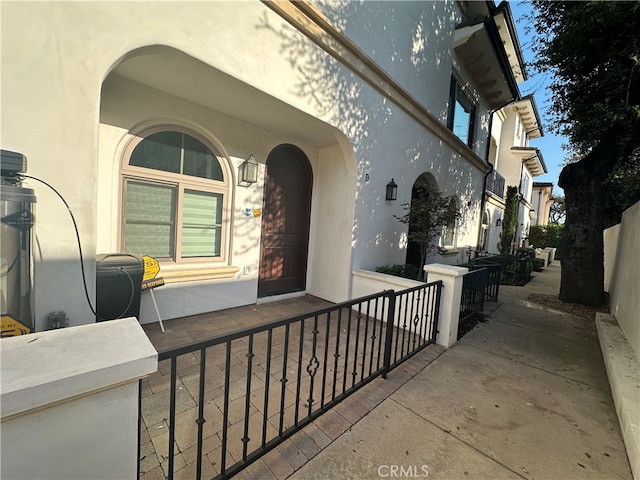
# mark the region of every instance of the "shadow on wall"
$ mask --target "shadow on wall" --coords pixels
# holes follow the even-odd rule
[[[321,117],[344,132],[352,143],[358,164],[356,211],[353,229],[353,267],[372,269],[376,266],[391,263],[404,263],[406,252],[406,228],[393,217],[403,213],[402,204],[410,202],[412,185],[419,176],[426,172],[433,174],[443,195],[456,197],[463,208],[457,235],[463,243],[457,246],[476,245],[480,200],[482,192],[482,174],[433,134],[384,96],[292,27],[274,28],[265,15],[258,27],[271,30],[280,37],[281,52],[299,73],[295,83],[295,94],[307,100]],[[319,8],[333,23],[442,122],[446,121],[451,66],[450,51],[455,16],[451,8],[440,2],[364,2],[338,1],[319,4]],[[385,187],[392,177],[398,185],[398,202],[385,202]],[[470,209],[466,206],[472,199],[474,206]]]

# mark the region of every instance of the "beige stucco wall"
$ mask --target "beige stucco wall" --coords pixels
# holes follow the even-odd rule
[[[533,188],[532,193],[531,203],[537,214],[537,220],[532,224],[537,225],[548,225],[551,205],[554,203],[552,196],[553,186],[537,186]]]
[[[505,179],[505,191],[507,186],[515,186],[519,187],[521,178],[522,169],[522,165],[521,161],[516,161],[510,150],[514,146],[521,146],[512,142],[515,140],[515,118],[517,114],[514,106],[508,106],[503,109],[506,118],[501,122],[500,137],[500,150],[498,154],[497,170]]]
[[[103,129],[104,136],[98,137],[102,82],[124,56],[140,47],[161,44],[172,46],[249,84],[259,84],[261,90],[286,101],[288,105],[322,116],[306,97],[297,95],[293,86],[299,75],[284,55],[273,55],[282,40],[274,30],[286,28],[284,21],[259,2],[210,2],[184,3],[159,2],[154,4],[109,2],[42,3],[2,2],[2,147],[26,154],[29,159],[28,173],[53,184],[66,199],[76,217],[82,242],[89,295],[93,297],[95,272],[94,255],[116,245],[117,210],[105,211],[104,205],[116,199],[117,189],[108,177],[113,176],[114,154],[111,144],[118,143],[122,131]],[[48,311],[64,310],[69,314],[71,325],[80,324],[92,316],[84,296],[73,229],[66,209],[54,194],[38,184],[28,184],[35,188],[38,201],[36,228],[36,275],[35,279],[37,328],[43,329]],[[349,276],[350,244],[334,245],[333,254],[345,268],[343,287]],[[242,198],[245,191],[238,189],[237,207],[261,205],[261,196]],[[158,119],[162,112],[154,111],[139,115],[135,121]],[[352,208],[338,211],[342,223],[348,222],[354,213]],[[340,177],[342,182],[349,183],[353,199],[353,170]],[[105,150],[99,164],[99,137],[104,142]],[[288,140],[276,132],[271,144]],[[256,228],[250,226],[248,236],[255,240]],[[316,49],[300,35],[298,41]],[[309,154],[313,162],[318,158],[317,150]],[[334,293],[334,300],[347,295]],[[228,298],[226,290],[220,297]],[[332,110],[323,108],[326,115]]]
[[[617,224],[603,231],[604,245],[604,289],[607,293],[611,291],[611,285],[616,271],[615,266],[616,258],[618,251],[618,246],[621,227],[621,224]]]
[[[454,30],[446,27],[462,21],[461,12],[454,2],[406,2],[402,5],[385,2],[338,2],[331,0],[319,0],[315,2],[323,13],[343,30],[350,39],[379,65],[388,72],[394,72],[397,80],[418,100],[422,103],[438,118],[445,122],[448,105],[448,93],[451,71],[451,46],[454,36]],[[442,95],[440,89],[431,87],[442,85],[447,95]],[[406,64],[411,68],[398,68],[400,64]],[[442,27],[436,30],[434,26]]]
[[[637,254],[638,244],[638,238],[640,238],[640,201],[624,212],[621,224],[608,229],[604,231],[605,253],[605,288],[610,294],[610,313],[615,316],[628,341],[635,353],[636,357],[640,359],[640,318],[638,314],[640,310],[640,295],[638,295],[638,285],[640,285],[640,258]]]
[[[303,148],[312,162],[314,178],[308,283],[308,292],[337,302],[349,296],[351,270],[404,261],[407,229],[392,217],[403,214],[401,204],[410,200],[412,182],[423,172],[433,172],[444,195],[456,195],[464,211],[457,237],[457,247],[476,246],[483,172],[462,157],[459,147],[453,148],[451,139],[443,140],[292,27],[261,2],[2,2],[2,148],[25,153],[29,159],[28,173],[53,184],[66,199],[76,217],[82,244],[89,297],[95,297],[95,254],[118,248],[118,165],[128,129],[160,121],[175,121],[217,138],[228,151],[230,174],[250,152],[263,164],[271,147],[289,141]],[[73,326],[93,318],[83,294],[75,235],[65,207],[54,194],[41,185],[30,182],[38,198],[36,213],[35,284],[37,329],[43,329],[49,311],[66,311]],[[233,187],[230,263],[242,270],[234,279],[168,285],[155,291],[166,318],[197,312],[182,307],[219,308],[247,303],[255,299],[259,220],[243,217],[242,210],[262,204],[261,182],[249,189]],[[187,73],[168,77],[149,72],[145,79],[151,86],[160,80],[179,81],[166,93],[117,79],[123,64],[136,61],[132,54],[164,55],[154,51],[138,49],[161,45],[183,55]],[[429,89],[429,97],[419,99],[438,116],[449,91],[449,83],[423,85],[410,61],[413,45],[397,46],[396,76],[411,90]],[[253,94],[250,100],[226,92],[206,92],[203,76],[189,77],[196,70],[209,78],[209,70]],[[444,35],[444,43],[426,43],[422,54],[440,57],[439,75],[448,77],[452,53]],[[399,186],[398,202],[384,201],[384,187],[393,177]],[[453,29],[455,17],[444,15],[442,29]],[[479,106],[484,119],[478,123],[479,132],[486,130],[486,108]],[[146,294],[142,302],[142,315],[152,315]],[[455,264],[465,259],[462,252],[446,259]],[[411,11],[420,3],[398,5]],[[481,140],[475,147],[478,156],[484,151]],[[403,20],[411,23],[417,20],[409,15]],[[252,100],[261,99],[259,108]]]
[[[113,205],[121,205],[122,182],[120,172],[125,146],[139,128],[161,124],[178,125],[200,134],[216,145],[228,158],[223,160],[231,177],[228,204],[228,263],[240,269],[234,277],[221,280],[201,280],[166,286],[154,292],[161,314],[167,319],[256,302],[260,251],[261,218],[244,215],[245,208],[261,209],[264,180],[264,163],[271,150],[283,143],[292,143],[302,149],[310,162],[315,180],[312,195],[312,215],[309,250],[310,260],[308,271],[307,291],[314,295],[339,301],[347,298],[349,276],[338,274],[349,265],[350,226],[352,222],[353,203],[345,193],[355,188],[347,184],[352,176],[344,162],[344,156],[338,145],[321,149],[305,144],[297,138],[271,132],[199,104],[185,100],[112,73],[104,82],[101,103],[98,191],[98,206],[97,252],[121,252],[121,212]],[[238,167],[251,152],[260,162],[259,183],[247,187],[237,186],[233,178]],[[144,323],[158,320],[149,295],[143,294],[140,319]],[[343,254],[345,259],[327,271],[323,260],[332,248],[340,259]],[[176,265],[162,265],[160,276],[176,269]],[[199,263],[197,267],[216,267],[216,263]]]

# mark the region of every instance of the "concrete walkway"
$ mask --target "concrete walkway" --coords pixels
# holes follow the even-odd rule
[[[612,400],[594,322],[526,301],[530,293],[558,294],[560,269],[557,261],[523,287],[500,287],[500,302],[487,305],[489,321],[480,324],[459,342],[421,370],[293,474],[291,479],[448,478],[625,479],[632,477]],[[422,355],[432,355],[428,348]],[[247,474],[256,479],[255,471]]]

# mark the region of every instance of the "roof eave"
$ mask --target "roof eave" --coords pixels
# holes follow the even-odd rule
[[[531,173],[533,177],[536,177],[548,173],[542,154],[538,148],[534,147],[512,147],[511,152],[520,158],[527,168]]]
[[[528,80],[528,74],[526,68],[526,64],[515,25],[513,15],[509,3],[503,0],[493,11],[494,15],[497,14],[503,13],[505,18],[505,22],[509,31],[509,35],[514,45],[514,48],[521,71],[522,76],[524,81]]]
[[[480,90],[482,97],[491,109],[498,109],[511,102],[520,98],[520,92],[495,23],[494,17],[488,17],[474,23],[459,24],[456,28],[456,37],[454,48]]]

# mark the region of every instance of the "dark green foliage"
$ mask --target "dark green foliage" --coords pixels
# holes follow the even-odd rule
[[[564,224],[566,216],[566,211],[565,200],[564,196],[554,196],[554,203],[551,204],[549,216],[549,224],[557,225]]]
[[[502,229],[500,235],[500,240],[498,244],[498,250],[503,255],[511,253],[513,245],[512,245],[516,229],[518,210],[518,188],[515,186],[509,186],[507,189],[505,208],[504,215],[502,222]]]
[[[402,205],[406,212],[402,217],[395,216],[401,223],[415,227],[408,234],[408,240],[418,243],[420,250],[420,264],[417,268],[416,279],[420,275],[428,254],[437,247],[437,240],[441,234],[444,227],[451,222],[455,221],[460,215],[459,211],[451,209],[451,199],[443,197],[438,189],[432,189],[421,191],[417,198],[412,199],[411,203]]]
[[[529,247],[525,248],[518,248],[515,253],[517,257],[524,258],[535,258],[535,250],[532,248]]]
[[[533,270],[537,272],[538,272],[542,271],[545,265],[545,260],[541,258],[533,258],[531,259]]]
[[[492,263],[501,265],[501,284],[518,285],[523,285],[529,281],[531,273],[533,269],[532,264],[532,259],[527,255],[523,257],[509,254],[510,255],[500,255],[488,257],[481,257],[473,260],[470,265],[481,267],[483,263]]]
[[[529,21],[536,34],[533,46],[536,56],[533,66],[537,71],[552,75],[551,80],[552,103],[548,113],[554,130],[568,137],[571,150],[580,156],[586,154],[605,137],[611,125],[617,124],[620,129],[617,135],[623,140],[630,137],[633,128],[637,128],[640,100],[640,2],[609,2],[595,1],[577,2],[533,0],[534,12]]]
[[[418,270],[417,266],[409,264],[398,264],[394,265],[391,265],[376,267],[375,272],[382,273],[410,279],[416,279],[418,276]]]
[[[529,236],[529,241],[532,246],[536,248],[560,248],[562,233],[564,229],[564,225],[553,225],[542,226],[539,225],[530,227]]]
[[[565,165],[557,184],[565,190],[566,206],[565,228],[562,238],[562,274],[560,297],[562,301],[599,306],[605,302],[602,234],[603,228],[619,221],[623,211],[640,198],[640,152],[640,12],[640,2],[608,2],[598,1],[576,2],[534,0],[534,13],[528,22],[536,32],[534,48],[536,54],[535,69],[550,76],[551,105],[549,111],[553,130],[568,136],[570,150],[577,162]]]
[[[613,170],[605,182],[606,193],[605,202],[605,227],[620,223],[622,212],[636,203],[640,200],[640,147],[634,149],[628,157],[622,159],[614,166]],[[638,73],[640,76],[640,67]]]

